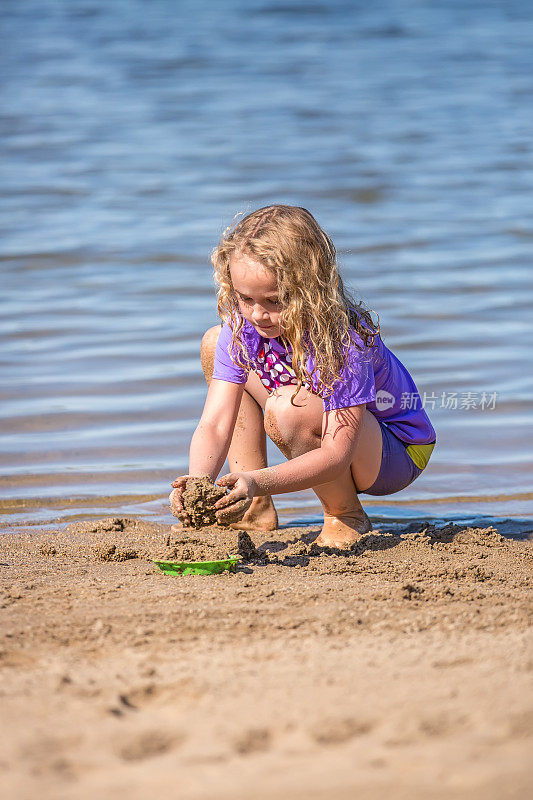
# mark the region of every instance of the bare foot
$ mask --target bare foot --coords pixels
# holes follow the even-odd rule
[[[341,549],[347,549],[361,539],[362,535],[373,529],[372,525],[366,513],[361,509],[357,511],[335,516],[330,514],[324,513],[324,524],[321,533],[315,541],[317,545],[322,546],[337,547]]]
[[[240,530],[272,531],[278,529],[278,520],[277,513],[272,501],[271,497],[262,496],[254,498],[250,507],[246,512],[242,519],[235,523],[231,523],[228,527],[233,529]],[[190,526],[180,524],[171,526],[170,532],[173,534],[182,534],[187,531],[192,532],[194,529]]]
[[[278,529],[278,519],[276,510],[270,496],[262,496],[254,498],[250,507],[246,512],[241,520],[230,524],[230,528],[241,530],[251,531],[255,530],[260,531],[270,531]]]

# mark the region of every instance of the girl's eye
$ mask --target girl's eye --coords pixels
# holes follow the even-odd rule
[[[250,305],[254,302],[252,298],[248,297],[238,294],[239,300],[245,304]],[[280,305],[279,299],[267,299],[264,304],[271,306],[276,307]]]

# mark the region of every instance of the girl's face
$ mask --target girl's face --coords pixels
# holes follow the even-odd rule
[[[280,323],[281,306],[279,299],[276,277],[259,262],[244,254],[235,252],[230,257],[230,273],[232,282],[239,304],[240,310],[244,318],[253,325],[259,334],[267,338],[274,338],[281,334]]]

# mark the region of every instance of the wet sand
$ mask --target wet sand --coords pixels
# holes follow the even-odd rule
[[[350,552],[322,551],[312,545],[319,528],[289,528],[251,535],[255,545],[235,573],[175,578],[160,573],[150,559],[183,552],[184,537],[170,535],[170,526],[123,518],[84,522],[57,532],[35,530],[0,536],[2,574],[1,715],[8,724],[1,755],[3,798],[143,798],[162,792],[183,798],[408,798],[526,798],[533,788],[530,760],[533,714],[531,675],[533,664],[530,633],[531,542],[504,538],[494,528],[476,529],[450,525],[437,529],[420,521],[392,533],[383,528],[370,533]],[[225,531],[217,546],[215,529],[209,529],[211,547],[238,550],[238,533]]]

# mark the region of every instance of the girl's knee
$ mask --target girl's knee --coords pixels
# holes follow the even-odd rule
[[[270,439],[287,458],[292,458],[291,452],[295,433],[295,427],[293,416],[291,412],[290,394],[287,398],[284,393],[276,392],[268,397],[265,404],[264,423],[265,431]]]
[[[265,432],[271,440],[286,457],[290,459],[290,451],[289,444],[285,437],[280,430],[276,414],[271,405],[269,407],[268,400],[265,406],[264,423]]]
[[[295,423],[296,417],[295,413],[298,409],[292,406],[291,401],[292,393],[288,387],[283,387],[270,394],[265,403],[265,426],[274,424],[279,428],[280,424],[285,429],[290,428]]]
[[[204,374],[207,381],[211,379],[213,372],[214,361],[216,346],[221,329],[221,325],[210,327],[205,333],[201,342],[201,363]]]
[[[305,445],[305,449],[316,445],[314,441],[316,437],[313,430],[313,426],[308,418],[308,410],[305,405],[296,405],[291,402],[294,392],[294,386],[281,387],[268,397],[265,404],[264,424],[266,433],[284,454],[301,449]]]
[[[221,329],[221,325],[217,325],[208,329],[202,337],[201,346],[202,349],[215,349],[217,342]]]

